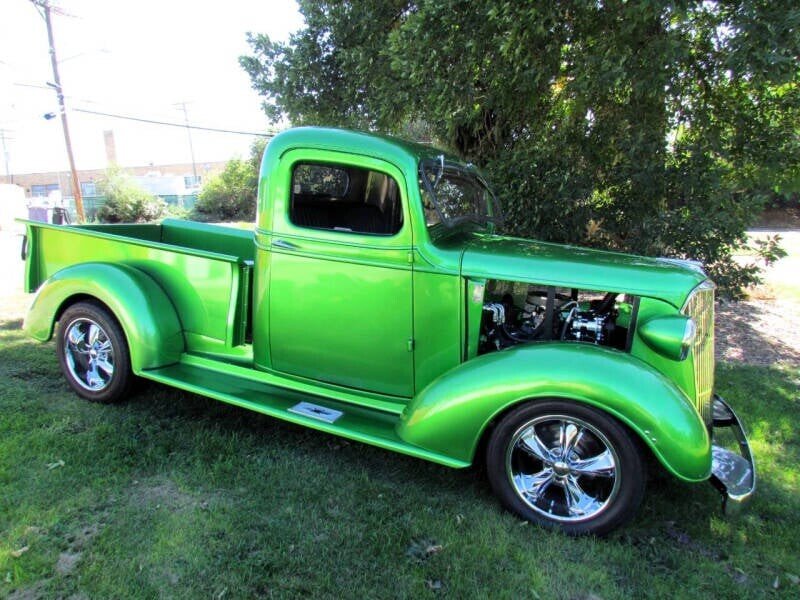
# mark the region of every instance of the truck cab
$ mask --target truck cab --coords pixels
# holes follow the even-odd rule
[[[755,470],[741,422],[713,389],[713,284],[695,263],[642,257],[503,236],[500,203],[475,167],[435,148],[371,134],[326,128],[297,128],[277,135],[268,145],[261,164],[257,218],[253,231],[173,220],[155,224],[52,226],[27,222],[26,285],[38,293],[24,327],[43,342],[55,334],[58,356],[69,385],[87,400],[112,401],[126,394],[131,377],[144,377],[317,429],[458,468],[484,461],[490,483],[504,505],[521,517],[571,533],[606,533],[628,521],[643,498],[647,457],[680,480],[715,482],[730,508],[743,503],[755,489]],[[715,427],[731,428],[739,441],[737,452],[713,445]]]

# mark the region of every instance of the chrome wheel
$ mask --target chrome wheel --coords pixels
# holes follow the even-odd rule
[[[506,473],[517,495],[527,506],[547,519],[567,523],[576,523],[596,518],[612,504],[620,489],[620,479],[618,475],[619,458],[613,446],[602,432],[587,422],[577,417],[564,415],[544,415],[525,423],[515,431],[508,445],[505,459]]]
[[[70,322],[66,329],[63,352],[66,365],[69,374],[75,382],[85,389],[94,392],[102,391],[110,385],[114,374],[114,353],[111,340],[105,330],[96,322],[87,318],[77,318]]]

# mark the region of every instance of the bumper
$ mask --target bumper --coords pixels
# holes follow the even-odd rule
[[[717,445],[712,445],[712,469],[711,482],[723,494],[723,509],[726,515],[736,514],[751,497],[755,491],[756,483],[755,465],[744,430],[740,421],[728,404],[716,394],[713,400],[713,419],[714,429],[729,428],[732,432],[738,444],[739,454]]]

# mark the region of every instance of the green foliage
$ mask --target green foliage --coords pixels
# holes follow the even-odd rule
[[[743,244],[745,230],[766,203],[795,196],[800,190],[800,6],[790,1],[736,0],[713,2],[527,2],[446,0],[333,2],[302,0],[299,4],[307,24],[286,43],[274,43],[265,35],[249,34],[252,55],[240,58],[271,119],[287,116],[296,124],[329,124],[429,137],[484,168],[506,207],[508,232],[554,241],[579,243],[654,255],[684,256],[703,260],[720,282],[733,291],[757,280],[758,268],[734,263],[730,253]]]
[[[106,203],[97,210],[97,219],[102,223],[135,223],[155,221],[161,218],[166,210],[166,205],[163,201],[144,190],[133,180],[117,166],[113,166],[106,171],[105,178],[99,182],[99,190],[101,195],[106,197]]]
[[[257,139],[251,145],[250,156],[247,160],[235,159],[228,162],[224,170],[205,184],[198,197],[190,217],[195,220],[208,222],[241,221],[254,221],[255,217],[260,160],[266,146],[266,139]]]
[[[192,216],[195,220],[210,221],[228,221],[253,220],[255,215],[255,208],[257,179],[246,161],[235,159],[228,162],[223,172],[208,181],[201,191],[195,204]]]
[[[188,219],[191,213],[191,209],[183,207],[177,204],[173,204],[167,203],[165,210],[164,217],[167,218],[184,219]]]

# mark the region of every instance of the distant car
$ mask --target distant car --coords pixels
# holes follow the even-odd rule
[[[755,489],[755,472],[743,429],[730,407],[714,393],[714,285],[696,265],[499,236],[493,232],[502,215],[497,200],[475,168],[430,147],[344,130],[300,128],[277,135],[269,144],[261,166],[257,226],[254,232],[176,220],[155,224],[57,226],[27,222],[26,289],[38,292],[24,327],[35,339],[48,340],[58,322],[57,347],[62,369],[73,390],[88,400],[110,402],[124,397],[133,374],[327,432],[457,468],[485,460],[492,488],[506,507],[523,518],[573,534],[604,534],[630,520],[643,496],[648,453],[676,478],[690,482],[711,480],[723,491],[729,508],[744,502]],[[731,427],[740,440],[741,455],[712,445],[716,427]]]

